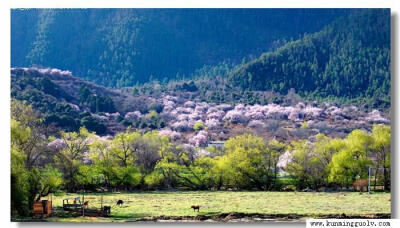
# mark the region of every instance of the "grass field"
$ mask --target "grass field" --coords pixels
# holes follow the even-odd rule
[[[87,221],[94,221],[98,222],[105,221],[134,221],[146,219],[162,218],[171,219],[182,218],[186,219],[195,218],[201,216],[208,218],[219,217],[217,215],[233,213],[242,213],[248,215],[267,215],[271,218],[283,219],[293,217],[298,218],[331,216],[345,214],[348,216],[359,216],[379,214],[390,214],[390,193],[383,193],[363,194],[352,192],[331,193],[287,192],[273,192],[213,191],[188,191],[186,192],[152,192],[130,193],[109,193],[103,194],[103,205],[112,205],[111,217],[105,218],[76,217],[76,218],[61,216],[62,199],[66,197],[78,196],[78,194],[73,194],[53,196],[53,207],[60,212],[58,215],[47,219],[49,221],[74,221],[78,222]],[[89,201],[89,208],[100,207],[100,194],[86,194],[84,199]],[[191,205],[201,205],[200,212],[195,212],[191,209]],[[120,207],[115,204],[120,199],[124,201],[124,205]]]

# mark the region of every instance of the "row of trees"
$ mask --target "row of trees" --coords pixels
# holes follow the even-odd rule
[[[56,133],[57,138],[49,135],[49,129],[44,126],[40,117],[31,106],[12,100],[11,143],[11,166],[12,208],[15,213],[26,215],[34,201],[58,189],[74,192],[82,189],[95,191],[101,188],[124,190],[143,190],[175,188],[198,190],[221,189],[282,190],[289,184],[300,190],[307,187],[314,189],[332,185],[349,187],[355,179],[367,176],[367,165],[384,170],[382,177],[375,175],[375,182],[382,180],[386,190],[390,188],[390,126],[374,125],[371,132],[356,130],[343,139],[333,139],[321,134],[316,136],[312,142],[307,140],[295,141],[288,143],[275,140],[268,140],[249,134],[237,135],[226,141],[223,151],[213,147],[204,149],[172,143],[167,136],[160,136],[156,130],[142,133],[129,129],[112,137],[100,137],[83,128],[76,132],[64,132]],[[287,178],[280,178],[282,166],[292,181],[287,182]],[[279,159],[288,154],[286,161]],[[277,165],[283,162],[287,165]]]
[[[374,179],[373,185],[382,184],[385,190],[390,190],[390,159],[391,131],[390,126],[384,125],[374,125],[370,133],[362,130],[354,130],[343,139],[337,138],[330,138],[322,134],[317,135],[313,144],[306,140],[296,141],[291,143],[293,153],[290,161],[287,166],[287,170],[296,180],[296,185],[300,188],[309,187],[315,189],[324,186],[334,185],[339,186],[350,187],[356,178],[368,178],[368,166],[373,167]],[[381,180],[378,184],[378,179]]]

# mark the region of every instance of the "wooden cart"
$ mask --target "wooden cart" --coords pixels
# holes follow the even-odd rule
[[[63,209],[66,211],[71,211],[82,208],[83,205],[80,199],[80,197],[75,197],[71,198],[67,198],[63,199]]]

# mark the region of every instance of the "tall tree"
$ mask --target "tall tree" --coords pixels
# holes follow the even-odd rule
[[[47,140],[39,113],[34,110],[30,105],[12,99],[11,104],[11,192],[12,207],[15,208],[20,215],[27,215],[33,206],[33,202],[37,201],[53,192],[62,184],[62,180],[60,172],[56,169],[50,166],[43,167],[44,160],[52,158],[46,147]]]
[[[87,153],[89,150],[89,137],[93,137],[93,134],[86,130],[87,129],[83,127],[79,129],[79,132],[61,132],[61,139],[64,145],[64,147],[57,154],[56,158],[56,162],[63,172],[65,181],[66,188],[70,191],[75,191],[82,187],[78,185],[78,181],[79,167],[84,164],[84,160],[88,158]]]
[[[378,175],[380,167],[383,170],[384,188],[386,190],[390,190],[390,173],[391,161],[390,163],[391,157],[391,127],[387,125],[380,125],[374,124],[372,130],[372,141],[373,139],[372,147],[372,152],[375,159],[375,185],[376,183],[376,179]]]
[[[336,182],[348,187],[358,178],[366,178],[368,175],[368,165],[372,164],[370,157],[370,148],[373,142],[371,136],[367,132],[360,130],[354,130],[347,136],[345,140],[345,144],[344,148],[337,153],[333,155],[330,167],[329,181]]]

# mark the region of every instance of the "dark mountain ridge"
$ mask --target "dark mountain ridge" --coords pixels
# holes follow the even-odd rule
[[[41,68],[49,68],[68,69],[74,73],[98,84],[113,87],[129,86],[155,79],[162,81],[191,75],[195,70],[206,65],[215,65],[225,61],[236,64],[241,62],[244,57],[257,56],[266,51],[272,50],[293,39],[297,39],[305,33],[314,33],[337,18],[347,14],[349,10],[335,9],[172,9],[39,9],[19,10],[11,10],[11,65],[15,67],[37,66]]]

